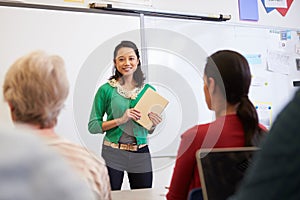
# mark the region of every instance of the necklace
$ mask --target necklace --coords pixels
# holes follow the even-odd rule
[[[132,99],[136,99],[136,98],[139,93],[144,87],[144,85],[141,87],[136,87],[132,90],[128,90],[122,86],[119,82],[114,79],[109,80],[108,82],[112,87],[116,87],[117,88],[117,92],[122,96],[126,98]]]

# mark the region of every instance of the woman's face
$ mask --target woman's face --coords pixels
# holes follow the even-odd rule
[[[208,80],[206,75],[204,75],[203,79],[204,83],[203,90],[204,90],[205,98],[206,103],[208,108],[211,110],[212,110],[211,98],[208,87],[208,83],[207,82]]]
[[[117,55],[114,61],[115,65],[115,66],[120,73],[124,76],[133,76],[133,75],[137,68],[138,63],[139,65],[139,60],[136,55],[134,49],[126,47],[123,47],[118,50]]]

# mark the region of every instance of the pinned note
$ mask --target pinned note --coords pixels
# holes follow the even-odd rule
[[[290,55],[284,52],[272,50],[270,51],[268,51],[267,58],[267,64],[268,70],[279,73],[288,75],[289,73],[289,69]]]
[[[254,101],[254,104],[259,118],[259,122],[265,126],[265,127],[269,129],[271,127],[272,123],[272,103],[270,102],[264,102]]]
[[[244,55],[250,65],[253,64],[262,64],[262,61],[261,54],[246,54],[248,55]]]
[[[258,21],[259,17],[258,12],[258,5],[257,0],[239,0],[239,10],[240,20],[247,20]]]

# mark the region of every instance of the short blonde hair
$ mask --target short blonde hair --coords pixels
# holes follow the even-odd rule
[[[69,85],[66,73],[63,59],[59,56],[55,55],[49,55],[42,51],[35,51],[18,59],[9,69],[6,74],[4,82],[3,91],[4,98],[12,107],[12,113],[13,117],[16,122],[26,123],[40,126],[40,128],[51,128],[55,126],[57,122],[57,117],[64,105],[64,102],[68,95],[69,89]]]

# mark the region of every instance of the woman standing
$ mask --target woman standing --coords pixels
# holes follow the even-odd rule
[[[156,125],[161,122],[161,117],[155,113],[149,113],[148,115],[153,124],[151,130],[149,131],[134,121],[141,117],[141,113],[133,108],[148,88],[155,89],[150,85],[144,83],[144,76],[142,71],[139,52],[135,44],[130,41],[123,41],[115,47],[114,54],[114,74],[109,78],[108,82],[100,86],[95,96],[88,126],[90,133],[106,133],[103,143],[102,150],[102,155],[106,162],[110,178],[111,186],[112,190],[120,190],[122,185],[125,170],[128,174],[131,189],[147,188],[151,188],[153,175],[152,170],[151,158],[147,143],[147,136],[154,131]],[[106,113],[106,120],[103,119]]]

